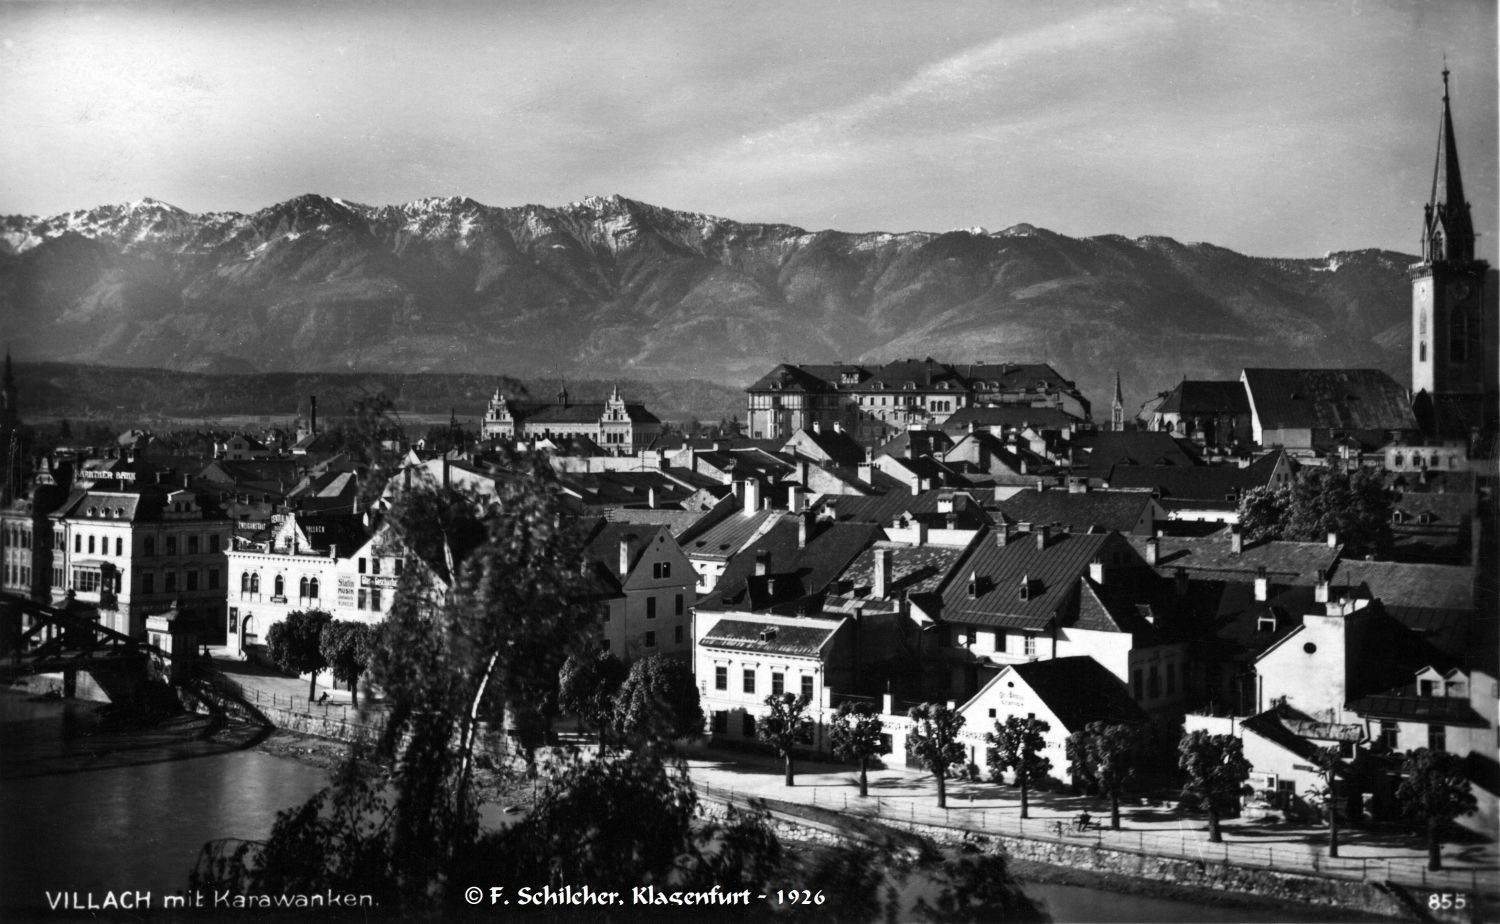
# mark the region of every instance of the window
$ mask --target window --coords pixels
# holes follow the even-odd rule
[[[814,689],[814,680],[812,676],[808,675],[803,675],[800,680],[801,690],[801,694],[806,697],[811,701],[813,697]]]
[[[742,692],[748,694],[754,694],[756,691],[756,679],[754,669],[744,669],[742,677]]]
[[[398,558],[393,561],[394,574],[399,577],[403,571],[403,560]]]
[[[684,627],[680,625],[674,627],[674,643],[679,644],[683,643],[684,639]]]
[[[771,676],[772,690],[772,694],[776,696],[781,696],[785,691],[785,677],[783,672],[777,671],[773,671]]]
[[[251,580],[251,576],[249,572],[242,572],[240,585],[241,584],[240,590],[242,595],[248,594],[250,592]]]
[[[165,542],[166,554],[169,556],[175,556],[177,553],[177,541],[175,536],[167,536]]]
[[[645,634],[645,639],[644,643],[645,647],[650,648],[656,647],[656,631],[647,631]]]
[[[164,593],[174,593],[177,589],[177,572],[174,570],[167,570],[164,576]]]
[[[185,573],[186,585],[185,589],[188,591],[193,591],[197,590],[198,580],[198,572],[195,570],[190,570]]]
[[[151,557],[155,555],[155,544],[154,537],[146,537],[144,541],[144,556]]]
[[[604,652],[609,652],[611,648],[611,642],[607,639],[601,639],[599,643],[599,651]]]
[[[658,562],[653,564],[653,578],[660,579],[671,578],[671,566],[670,562]]]
[[[684,614],[685,610],[684,594],[680,594],[675,595],[674,614],[679,616]]]
[[[215,590],[219,588],[220,574],[219,569],[215,567],[207,570],[207,587],[211,590]]]
[[[273,594],[277,597],[284,597],[285,581],[283,576],[279,574],[274,577],[274,589]]]
[[[196,535],[190,535],[187,539],[187,551],[189,555],[194,555],[198,554],[199,548],[199,537]]]
[[[91,535],[87,537],[87,550],[90,555],[94,554],[96,549],[95,536]]]
[[[320,596],[320,581],[316,578],[312,578],[309,584],[309,591],[308,595],[310,599],[318,599]]]
[[[1160,696],[1160,679],[1158,665],[1151,665],[1148,670],[1147,689],[1147,697],[1154,700]]]
[[[81,593],[95,593],[99,591],[102,585],[102,576],[99,571],[88,569],[74,569],[74,589]]]
[[[1029,657],[1035,657],[1037,653],[1036,650],[1036,636],[1032,635],[1024,635],[1024,654]]]
[[[115,542],[115,550],[114,554],[118,557],[123,555],[123,541],[122,537],[116,537]]]
[[[74,553],[79,555],[82,551],[82,534],[75,534]]]
[[[258,572],[250,575],[250,590],[252,594],[258,595],[260,592],[260,580]]]
[[[646,619],[656,619],[656,600],[653,596],[646,599]]]
[[[299,580],[299,598],[304,599],[308,598],[309,584],[308,578],[304,576]]]
[[[1143,698],[1143,691],[1142,672],[1139,668],[1132,672],[1132,690],[1133,698],[1139,700]]]
[[[742,736],[746,738],[755,738],[755,717],[747,713],[742,715],[742,729],[741,727]]]
[[[1419,683],[1419,692],[1422,697],[1431,697],[1437,695],[1436,685],[1434,681],[1430,680],[1421,680]]]
[[[1446,751],[1446,729],[1444,725],[1436,724],[1428,726],[1428,749],[1435,752]]]
[[[720,665],[715,667],[715,690],[727,691],[727,666]]]
[[[238,632],[238,609],[231,606],[228,610],[228,629],[231,634]]]
[[[60,588],[64,586],[64,569],[59,566],[52,568],[52,586]],[[151,576],[147,575],[148,580]]]
[[[1399,749],[1399,727],[1395,721],[1382,721],[1380,727],[1380,739],[1385,748],[1392,752],[1397,752]]]
[[[366,589],[360,588],[357,592],[357,609],[364,610],[368,609],[368,594]]]
[[[725,734],[727,731],[728,719],[728,710],[715,710],[712,715],[712,732],[715,734]]]
[[[381,566],[381,559],[377,557],[371,559],[371,573],[374,575],[379,575],[382,573]]]
[[[361,556],[358,560],[358,573],[363,574],[367,573],[367,560]]]
[[[209,537],[209,552],[215,554],[219,553],[221,549],[221,540],[219,534],[211,534]]]
[[[379,587],[370,589],[370,609],[377,612],[382,611],[382,591]]]

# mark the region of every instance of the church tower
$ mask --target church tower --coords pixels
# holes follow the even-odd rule
[[[1488,426],[1485,395],[1495,389],[1488,355],[1494,334],[1495,318],[1486,317],[1488,264],[1475,258],[1475,235],[1469,203],[1464,194],[1448,90],[1449,71],[1445,68],[1443,105],[1431,191],[1424,213],[1421,247],[1423,259],[1409,269],[1412,283],[1412,392],[1419,417],[1432,435],[1459,436],[1474,426]]]
[[[1118,432],[1124,430],[1124,404],[1120,376],[1117,370],[1116,381],[1112,402],[1111,421],[1111,430]]]

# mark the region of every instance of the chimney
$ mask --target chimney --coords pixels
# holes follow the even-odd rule
[[[648,488],[647,500],[648,500],[648,509],[657,509],[657,501],[656,490],[654,486]]]
[[[945,515],[945,527],[949,530],[954,530],[957,526],[957,513],[950,512]]]
[[[311,435],[317,435],[317,400],[316,395],[309,395],[309,430]]]
[[[1254,585],[1254,594],[1256,602],[1266,602],[1268,598],[1268,580],[1266,568],[1262,566],[1257,569]]]
[[[1011,535],[1012,528],[1010,523],[1003,520],[995,526],[996,546],[1003,549],[1009,542]]]
[[[754,575],[758,577],[763,577],[767,575],[769,560],[769,550],[761,549],[756,551],[754,569]]]
[[[844,433],[844,428],[841,422],[835,421],[833,427],[834,432],[840,434]]]
[[[858,464],[858,479],[867,484],[873,483],[874,466],[872,462],[867,461]]]
[[[890,549],[877,547],[874,551],[874,569],[872,597],[883,599],[889,596],[892,579],[892,553]]]
[[[1105,583],[1105,576],[1104,563],[1099,557],[1095,557],[1091,562],[1089,567],[1090,577],[1094,583],[1102,585]]]
[[[744,481],[744,500],[743,509],[746,514],[752,514],[758,511],[761,505],[760,484],[758,480],[752,478]]]
[[[1154,567],[1159,563],[1159,539],[1155,536],[1151,536],[1146,541],[1146,551],[1145,556],[1147,564]]]
[[[821,426],[819,420],[815,419],[812,422],[811,429],[812,433],[817,434],[821,434]]]
[[[807,493],[803,487],[799,485],[792,485],[788,491],[788,509],[794,513],[800,513],[804,511],[807,506]]]
[[[1231,553],[1235,555],[1240,555],[1243,551],[1243,533],[1240,524],[1233,524],[1230,528],[1230,537]]]
[[[1336,549],[1338,545],[1338,535],[1337,531],[1328,531],[1326,539],[1328,549]]]
[[[1189,586],[1188,573],[1185,568],[1179,567],[1174,571],[1174,591],[1176,596],[1181,597],[1186,596]]]
[[[1326,569],[1317,569],[1317,580],[1315,586],[1315,596],[1314,598],[1316,603],[1327,604],[1329,597],[1329,584]]]
[[[1036,547],[1039,551],[1046,549],[1050,536],[1050,530],[1048,525],[1035,525],[1033,529],[1036,541]]]
[[[808,542],[812,525],[813,515],[810,510],[805,510],[797,513],[798,538],[798,549],[805,548]]]
[[[630,571],[631,555],[631,551],[629,537],[622,537],[619,542],[619,574],[622,579],[626,577]]]

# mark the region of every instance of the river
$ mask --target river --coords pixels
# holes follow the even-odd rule
[[[258,839],[268,834],[278,810],[297,804],[326,784],[327,773],[313,766],[252,750],[228,750],[197,740],[198,720],[187,719],[147,732],[101,732],[90,727],[90,706],[0,694],[0,911],[44,912],[52,893],[152,893],[154,908],[186,886],[187,875],[206,840],[227,837]],[[1267,912],[1111,893],[1079,886],[1032,883],[1025,890],[1045,903],[1055,920],[1085,922],[1248,922],[1266,919]]]

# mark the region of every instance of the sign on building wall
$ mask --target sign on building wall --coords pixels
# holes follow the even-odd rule
[[[342,608],[353,608],[355,604],[355,596],[356,582],[353,575],[338,575],[337,580],[337,605]]]
[[[375,575],[365,574],[359,576],[359,585],[363,587],[387,588],[392,589],[396,588],[398,583],[398,578],[393,575]],[[342,593],[343,588],[341,582],[340,591]]]

